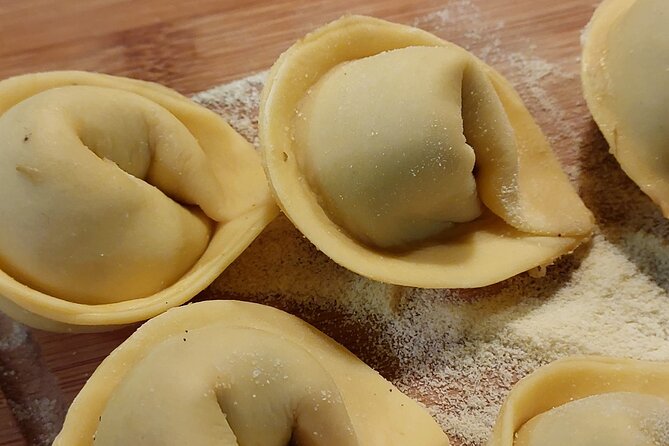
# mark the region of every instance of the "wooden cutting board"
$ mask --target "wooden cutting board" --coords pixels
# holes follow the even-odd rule
[[[578,81],[579,35],[594,10],[596,0],[486,0],[344,1],[264,0],[242,1],[201,0],[197,2],[148,0],[137,2],[129,0],[61,0],[56,5],[50,0],[0,1],[0,78],[36,71],[63,69],[90,70],[160,82],[185,94],[193,94],[268,68],[282,51],[307,32],[346,13],[371,15],[397,22],[416,25],[463,46],[492,64],[517,84],[531,90],[543,81],[542,69],[558,64],[564,71],[561,104],[571,104],[580,114],[584,112]],[[64,410],[103,358],[133,331],[134,326],[109,333],[77,335],[53,334],[30,330],[24,332],[5,321],[0,333],[0,373],[19,384],[20,390],[0,399],[0,445],[40,444],[33,434],[22,434],[21,425],[40,431],[40,420],[57,423]],[[61,403],[43,405],[44,417],[39,419],[24,410],[45,392]],[[22,361],[34,361],[34,373],[12,377],[14,367]],[[10,330],[14,330],[13,336],[29,336],[21,349],[11,350]],[[556,146],[562,161],[568,163],[571,155],[568,147],[561,147],[558,140]],[[356,352],[355,340],[347,341],[346,334],[329,333]],[[542,125],[568,125],[573,115],[566,113],[563,122]],[[534,107],[551,107],[541,103],[540,95],[529,95],[539,101]],[[208,289],[199,298],[218,297]],[[392,375],[392,364],[381,373]],[[8,399],[12,400],[16,417],[9,408]],[[531,76],[530,82],[521,82],[522,76]],[[519,59],[530,65],[519,68]],[[310,321],[319,325],[318,317]]]

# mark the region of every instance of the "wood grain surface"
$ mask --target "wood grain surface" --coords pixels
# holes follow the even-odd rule
[[[129,0],[0,0],[0,78],[36,71],[63,69],[90,70],[160,82],[185,94],[192,94],[268,68],[282,51],[307,32],[346,13],[367,14],[403,23],[417,24],[455,43],[462,42],[462,30],[455,32],[448,27],[433,27],[430,20],[448,4],[448,0],[381,0],[353,1],[255,0],[245,1],[199,0],[194,2],[154,0],[133,1]],[[482,20],[490,21],[503,20],[499,32],[504,38],[503,51],[526,52],[530,38],[533,51],[543,59],[569,66],[573,73],[577,72],[580,52],[579,33],[589,19],[595,6],[595,0],[470,0],[480,9]],[[69,403],[102,359],[131,333],[134,326],[117,331],[99,334],[65,335],[31,331],[39,351],[31,352],[55,377],[65,402]],[[22,445],[37,441],[24,438],[8,404],[9,395],[0,399],[0,445]],[[582,101],[577,87],[571,89],[574,103]],[[5,327],[0,334],[6,336],[11,327]],[[200,298],[210,297],[206,289]],[[6,372],[0,360],[0,373]],[[19,379],[36,379],[28,376]]]

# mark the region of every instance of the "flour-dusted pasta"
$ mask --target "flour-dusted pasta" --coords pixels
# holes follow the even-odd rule
[[[529,421],[518,430],[514,446],[559,446],[563,445],[578,446],[651,446],[669,444],[669,401],[658,397],[637,393],[605,393],[567,403],[535,417]]]
[[[47,329],[116,325],[145,319],[184,302],[206,287],[255,237],[276,213],[265,180],[259,158],[251,146],[219,117],[167,88],[146,82],[83,72],[55,72],[21,76],[0,82],[0,236],[0,308],[23,322]]]
[[[669,364],[622,359],[595,357],[576,357],[556,361],[536,371],[519,382],[512,390],[501,409],[489,446],[652,446],[669,444]]]
[[[607,141],[611,151],[627,174],[661,209],[665,217],[669,217],[669,126],[668,122],[669,110],[669,34],[665,31],[669,20],[669,3],[665,0],[605,0],[596,10],[583,36],[582,77],[584,95],[593,117]]]
[[[259,123],[261,144],[270,183],[284,212],[315,245],[341,265],[374,279],[398,284],[425,287],[475,287],[494,283],[529,269],[546,265],[561,255],[569,252],[589,236],[594,220],[564,175],[547,141],[509,83],[488,66],[463,49],[420,30],[367,17],[348,16],[323,27],[298,42],[281,56],[272,69],[263,93]]]
[[[426,411],[339,344],[300,319],[268,306],[234,301],[208,301],[170,310],[146,323],[100,365],[72,404],[54,446],[127,445],[280,445],[293,444],[308,445],[449,446],[448,438]]]

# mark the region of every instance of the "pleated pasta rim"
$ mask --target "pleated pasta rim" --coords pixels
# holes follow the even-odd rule
[[[536,267],[550,264],[557,258],[572,251],[590,236],[542,236],[520,232],[493,215],[468,223],[470,230],[454,238],[398,254],[369,248],[349,235],[332,221],[318,203],[297,163],[291,141],[292,118],[300,100],[322,74],[342,62],[410,46],[456,47],[450,43],[420,29],[363,16],[346,16],[307,35],[281,55],[271,70],[261,98],[259,125],[263,161],[272,190],[285,214],[313,244],[340,265],[371,279],[394,284],[427,288],[470,288],[490,285]],[[515,107],[523,105],[517,94],[504,78],[486,66]]]
[[[110,304],[90,305],[71,302],[37,291],[19,282],[0,270],[0,309],[12,317],[31,326],[52,331],[99,331],[147,319],[189,300],[205,288],[231,263],[241,254],[278,213],[278,209],[270,196],[260,164],[260,159],[251,145],[219,116],[174,91],[159,84],[102,74],[72,71],[42,73],[13,77],[0,82],[0,115],[8,108],[5,103],[19,102],[11,95],[27,97],[21,90],[30,90],[32,95],[50,88],[68,85],[89,85],[118,88],[139,94],[158,103],[172,113],[186,115],[208,128],[214,128],[221,140],[231,144],[233,152],[243,152],[249,168],[256,173],[243,179],[255,191],[253,197],[249,197],[249,210],[227,222],[216,224],[209,244],[199,260],[174,284],[150,296]],[[257,159],[257,170],[251,164]]]
[[[540,368],[521,380],[514,386],[503,404],[498,417],[488,446],[513,446],[516,433],[524,423],[536,416],[572,401],[604,393],[623,392],[632,392],[658,396],[669,402],[669,363],[654,362],[619,358],[592,356],[576,356],[558,360]]]

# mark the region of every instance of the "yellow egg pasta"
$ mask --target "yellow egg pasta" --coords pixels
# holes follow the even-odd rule
[[[263,92],[259,124],[265,166],[274,194],[287,216],[317,247],[341,265],[376,280],[417,287],[477,287],[497,282],[524,271],[549,264],[588,238],[594,220],[568,181],[544,136],[509,83],[495,71],[463,49],[421,30],[368,17],[346,16],[311,33],[291,47],[275,63]]]
[[[276,213],[257,154],[250,145],[218,116],[164,87],[146,82],[84,72],[54,72],[20,76],[0,82],[0,227],[0,309],[25,323],[47,329],[92,329],[143,320],[187,300],[203,289],[248,245]]]
[[[556,361],[539,369],[517,383],[511,391],[503,405],[488,446],[652,446],[669,444],[669,364],[665,363],[601,357],[574,357]]]
[[[588,107],[614,155],[627,175],[660,207],[665,217],[669,217],[669,125],[666,120],[669,113],[669,35],[665,29],[669,20],[669,3],[665,0],[604,0],[597,9],[583,35],[582,74],[583,91]]]
[[[449,446],[449,441],[438,425],[425,410],[336,342],[298,318],[268,306],[234,301],[208,301],[170,310],[148,322],[106,358],[90,378],[69,409],[63,428],[53,446],[95,446],[130,444],[159,445],[284,445],[289,444],[335,446],[360,445],[377,446]]]

